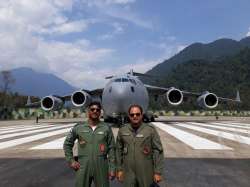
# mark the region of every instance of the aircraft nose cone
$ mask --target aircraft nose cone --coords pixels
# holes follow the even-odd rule
[[[114,100],[113,104],[114,106],[112,107],[116,108],[116,111],[122,112],[122,113],[127,111],[126,106],[127,106],[126,102],[130,99],[128,89],[126,86],[120,85],[118,86],[116,86],[112,88],[113,102]]]
[[[128,95],[127,88],[121,85],[114,87],[112,90],[114,96],[116,97],[115,100],[118,101],[126,99],[126,98]]]

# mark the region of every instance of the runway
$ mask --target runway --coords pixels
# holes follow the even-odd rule
[[[167,186],[203,186],[243,186],[249,186],[250,180],[250,122],[238,120],[230,121],[174,121],[156,122],[152,123],[156,128],[161,138],[164,149],[165,161],[165,175]],[[30,121],[23,121],[19,123],[0,123],[0,186],[18,186],[23,187],[30,186],[74,186],[74,172],[69,169],[64,159],[62,145],[66,135],[75,124],[70,122],[62,123],[45,123],[35,124]],[[122,186],[115,181],[110,186]],[[114,135],[116,136],[118,128],[113,128]]]

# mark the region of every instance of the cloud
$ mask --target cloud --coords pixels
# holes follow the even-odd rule
[[[106,76],[117,75],[121,75],[125,73],[130,71],[132,69],[136,72],[144,73],[149,70],[157,64],[163,61],[164,60],[160,58],[158,59],[153,60],[139,59],[136,63],[130,64],[126,64],[122,66],[116,67],[105,67],[100,69],[92,70],[94,69],[89,69],[83,72],[80,71],[76,69],[72,70],[69,70],[69,71],[65,73],[65,77],[70,77],[74,74],[73,80],[71,83],[74,85],[81,86],[83,88],[94,89],[99,88],[103,88],[107,82],[108,80],[105,79]],[[79,85],[79,83],[83,84]]]
[[[149,59],[140,58],[134,63],[118,66],[112,66],[108,63],[117,57],[115,56],[116,50],[105,47],[96,47],[92,41],[82,36],[76,38],[73,42],[68,40],[55,40],[66,34],[87,31],[91,25],[98,22],[97,18],[93,19],[83,19],[82,17],[77,20],[70,19],[73,8],[79,0],[13,0],[11,1],[1,1],[0,6],[0,69],[11,69],[19,67],[30,67],[40,72],[47,72],[52,73],[65,80],[76,87],[91,88],[103,87],[106,82],[105,77],[106,76],[128,72],[131,68],[135,71],[144,73],[163,60],[163,58]],[[153,29],[153,24],[149,21],[141,18],[130,10],[130,8],[124,7],[135,2],[135,0],[106,0],[102,5],[102,12],[107,15],[116,18],[127,21],[141,27],[149,29]],[[110,39],[116,36],[124,34],[128,24],[121,23],[113,19],[110,21],[109,17],[105,17],[104,23],[110,25],[113,30],[103,35],[103,39]],[[172,48],[162,42],[157,48],[162,50],[164,59],[181,49],[181,44]],[[100,3],[101,1],[90,0],[87,2]],[[176,40],[173,37],[169,39]]]
[[[83,0],[81,1],[85,3],[89,6],[98,6],[100,7],[106,5],[124,5],[132,3],[133,3],[137,0]]]
[[[81,32],[87,29],[90,22],[86,20],[76,20],[78,21],[65,22],[61,24],[58,24],[52,27],[46,28],[37,28],[36,32],[42,34],[57,34],[62,35],[66,34],[71,33]]]
[[[81,2],[85,4],[89,7],[94,8],[94,11],[112,18],[123,20],[133,24],[139,27],[152,30],[155,28],[153,23],[151,22],[149,18],[146,19],[141,17],[135,12],[131,10],[130,6],[133,6],[131,5],[137,1],[135,0],[81,0]],[[86,6],[82,6],[83,9],[86,9]]]
[[[95,47],[90,40],[81,37],[74,42],[67,42],[54,40],[53,37],[49,40],[41,35],[41,31],[58,35],[74,32],[79,32],[87,29],[88,25],[94,22],[94,20],[82,20],[70,21],[67,16],[66,18],[62,12],[71,10],[73,1],[67,0],[42,0],[44,1],[36,0],[31,1],[27,0],[15,0],[0,4],[0,58],[1,69],[11,69],[21,67],[30,67],[40,72],[50,72],[78,87],[82,85],[75,81],[78,77],[86,74],[94,66],[96,66],[108,60],[115,51],[113,49],[105,48]],[[84,79],[78,79],[82,81]]]
[[[123,8],[119,8],[119,9],[113,7],[109,7],[104,9],[105,14],[106,14],[112,17],[116,18],[132,23],[137,26],[147,29],[153,30],[154,28],[154,24],[148,19],[144,19],[140,17],[140,16],[133,12],[128,8],[127,7]]]
[[[246,35],[246,36],[250,36],[250,28],[249,26],[249,30],[247,34]]]
[[[110,32],[99,36],[98,37],[99,40],[108,40],[113,39],[116,35],[120,35],[124,33],[125,32],[124,30],[124,26],[126,25],[122,24],[118,23],[119,22],[115,22],[111,24],[113,28],[113,31]]]

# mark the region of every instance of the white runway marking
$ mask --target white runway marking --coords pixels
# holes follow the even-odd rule
[[[56,131],[43,133],[36,135],[26,137],[22,138],[15,139],[13,140],[5,141],[0,143],[0,149],[8,148],[11,147],[19,145],[30,142],[42,139],[47,138],[51,136],[62,134],[68,132],[72,128],[68,128],[59,130]]]
[[[246,127],[250,127],[250,124],[244,123],[234,122],[230,122],[230,124],[240,125]]]
[[[11,126],[7,127],[7,126],[4,127],[0,127],[0,131],[5,130],[9,130],[14,129],[12,130],[17,129],[28,127],[26,128],[31,127],[38,127],[42,125],[19,125],[17,126]]]
[[[43,125],[45,126],[41,126],[37,127],[38,126],[32,127],[28,127],[20,128],[12,130],[5,130],[1,132],[0,131],[0,135],[3,134],[5,134],[17,132],[30,130],[39,129],[48,127],[52,127],[56,125]]]
[[[58,149],[62,150],[63,148],[63,144],[66,137],[62,137],[64,138],[60,138],[50,142],[43,144],[30,148],[30,149],[34,150],[49,149]]]
[[[232,150],[232,148],[226,146],[206,139],[190,133],[184,131],[179,129],[177,129],[166,124],[158,122],[153,122],[152,124],[168,133],[181,141],[186,144],[190,146],[194,149],[208,149],[219,150],[223,150],[227,149],[228,150]]]
[[[27,131],[18,133],[8,134],[2,135],[0,136],[0,140],[2,139],[14,137],[19,136],[31,134],[35,133],[48,131],[53,130],[59,129],[67,127],[70,127],[74,125],[58,125],[60,126],[52,127],[47,127],[42,129],[36,130]]]
[[[231,124],[224,123],[212,122],[209,124],[213,124],[223,126],[233,127],[243,129],[249,130],[248,129],[250,130],[250,127],[237,125],[235,124],[233,124],[229,123]]]
[[[14,126],[1,126],[0,129],[1,131],[1,129],[12,128],[25,127],[27,125],[18,125]]]
[[[218,129],[226,130],[231,131],[243,133],[250,134],[250,131],[248,130],[238,129],[230,127],[225,127],[216,125],[208,124],[200,123],[192,122],[188,122],[188,124],[192,124],[206,127],[210,127]]]
[[[176,123],[175,125],[189,129],[201,132],[208,134],[213,135],[227,139],[241,143],[247,144],[250,145],[250,138],[236,134],[234,134],[226,132],[214,130],[209,129],[201,127],[198,127],[193,125],[180,123]]]

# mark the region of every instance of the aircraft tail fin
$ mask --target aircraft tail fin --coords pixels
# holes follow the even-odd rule
[[[129,73],[128,71],[127,74],[134,76],[136,76],[140,77],[138,76],[143,77],[154,77],[154,75],[150,75],[142,73],[132,71],[134,70],[132,68]],[[109,76],[106,76],[105,79],[110,79],[114,77],[113,75]]]
[[[129,73],[128,71],[127,74],[134,75],[134,76],[147,77],[155,77],[153,75],[143,74],[145,73],[134,72],[132,68]]]

